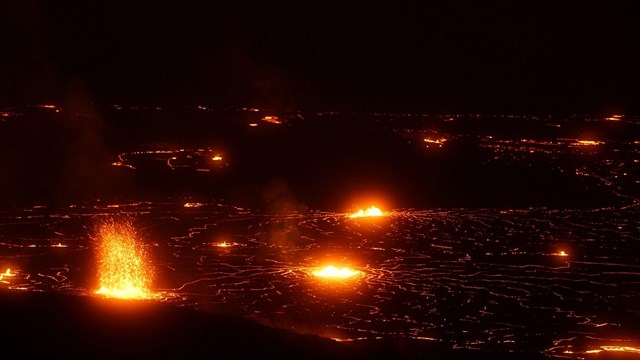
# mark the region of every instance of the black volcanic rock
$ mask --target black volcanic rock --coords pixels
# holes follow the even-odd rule
[[[14,291],[5,289],[0,291],[0,308],[2,312],[2,320],[0,324],[0,342],[4,354],[13,354],[20,358],[54,358],[113,359],[119,358],[152,359],[209,359],[259,359],[422,359],[544,359],[539,353],[511,353],[499,351],[485,352],[460,349],[452,350],[450,344],[399,338],[375,339],[342,343],[314,335],[293,333],[287,330],[267,327],[243,318],[217,314],[150,301],[131,301],[82,296]]]
[[[288,210],[304,208],[342,211],[355,205],[348,200],[375,194],[385,197],[393,208],[520,208],[537,207],[568,208],[613,206],[618,200],[610,189],[590,178],[577,175],[574,170],[583,164],[565,164],[568,171],[561,172],[545,164],[536,164],[526,161],[511,163],[491,161],[495,154],[480,145],[477,137],[450,139],[439,151],[427,151],[422,144],[411,143],[389,124],[382,126],[372,116],[343,114],[327,118],[322,116],[298,122],[276,125],[260,121],[260,115],[203,113],[186,111],[106,112],[89,116],[77,116],[63,112],[45,115],[29,114],[19,122],[8,124],[0,135],[0,162],[4,169],[0,182],[0,202],[4,205],[41,203],[60,205],[99,198],[108,201],[131,201],[176,198],[223,199],[240,206],[269,210]],[[208,147],[220,149],[229,165],[206,172],[171,168],[164,162],[137,156],[134,169],[111,165],[120,153],[164,149],[195,149]],[[524,135],[510,126],[479,120],[486,132],[507,128],[514,137]],[[249,122],[261,123],[256,127],[248,127]],[[403,130],[401,123],[393,125]],[[464,127],[474,129],[473,123]]]
[[[3,352],[18,354],[23,358],[215,358],[256,358],[345,359],[358,356],[355,350],[332,340],[312,335],[303,335],[266,327],[251,321],[233,317],[204,313],[193,309],[179,308],[166,304],[142,301],[126,301],[91,297],[5,291],[0,294],[0,306],[3,314],[0,330]]]

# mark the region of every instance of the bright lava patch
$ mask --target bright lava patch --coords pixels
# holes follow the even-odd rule
[[[3,279],[6,278],[14,277],[15,276],[14,272],[13,274],[10,268],[8,268],[4,273],[0,273],[0,282],[7,282]]]
[[[374,206],[372,206],[365,210],[362,210],[362,209],[355,213],[349,215],[350,218],[371,217],[377,217],[384,216],[384,213],[378,208]]]
[[[317,277],[334,278],[348,278],[353,277],[360,274],[361,272],[357,270],[353,270],[345,267],[341,268],[337,268],[331,265],[330,265],[323,268],[314,270],[312,274]]]

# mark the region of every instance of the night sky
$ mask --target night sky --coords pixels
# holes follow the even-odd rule
[[[61,103],[79,95],[98,103],[114,104],[244,106],[309,110],[548,113],[553,112],[639,113],[640,89],[640,21],[631,1],[573,1],[537,2],[492,1],[390,2],[380,5],[370,2],[359,6],[321,2],[300,2],[296,5],[246,4],[221,6],[218,2],[201,2],[33,1],[3,1],[0,7],[0,85],[0,104],[5,105],[48,102]]]

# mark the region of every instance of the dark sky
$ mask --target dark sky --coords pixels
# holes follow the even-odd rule
[[[444,112],[636,112],[640,109],[640,19],[631,1],[455,1],[389,2],[377,6],[374,1],[348,6],[326,2],[300,2],[296,5],[246,4],[222,7],[217,1],[196,2],[40,1],[2,1],[0,19],[0,103],[61,102],[78,93],[97,102],[151,104],[206,104],[214,106],[247,106],[306,109],[339,109]]]

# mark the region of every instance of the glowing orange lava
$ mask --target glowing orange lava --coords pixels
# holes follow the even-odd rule
[[[442,147],[442,145],[448,140],[445,138],[432,139],[430,138],[425,138],[422,140],[426,143],[428,148],[431,145],[437,145],[438,147]]]
[[[348,278],[356,276],[362,273],[357,270],[353,270],[346,267],[341,268],[337,268],[332,265],[327,265],[329,266],[312,271],[312,274],[317,277],[330,278]]]
[[[618,352],[629,353],[640,354],[640,348],[636,347],[628,346],[619,346],[614,345],[610,346],[601,346],[597,349],[593,349],[582,352],[572,351],[568,350],[564,353],[571,354],[579,353],[590,354],[598,354],[602,352]]]
[[[596,146],[606,144],[602,141],[592,140],[578,140],[578,141],[573,143],[572,145],[579,146]]]
[[[200,203],[192,203],[188,202],[184,204],[183,207],[188,208],[195,208],[204,206],[204,204]]]
[[[602,351],[623,352],[627,352],[640,354],[640,348],[633,347],[629,346],[601,346]]]
[[[222,156],[218,155],[215,155],[215,156],[211,158],[214,161],[221,161],[223,159]]]
[[[222,242],[214,244],[216,245],[214,246],[221,247],[229,247],[232,245],[230,244],[225,241]]]
[[[99,289],[94,293],[110,297],[126,299],[149,299],[157,296],[150,290],[153,277],[153,271],[148,259],[147,254],[137,238],[136,231],[130,222],[117,222],[112,220],[102,224],[98,230],[98,271]]]
[[[278,116],[265,116],[260,120],[267,122],[275,124],[280,124],[283,123],[279,120]]]
[[[372,217],[377,217],[384,216],[384,213],[378,208],[374,206],[372,206],[365,210],[360,209],[358,212],[350,214],[349,218]]]
[[[13,277],[16,275],[11,271],[10,267],[9,269],[8,267],[4,273],[0,273],[0,282],[6,282],[4,279],[4,278],[9,277]]]

